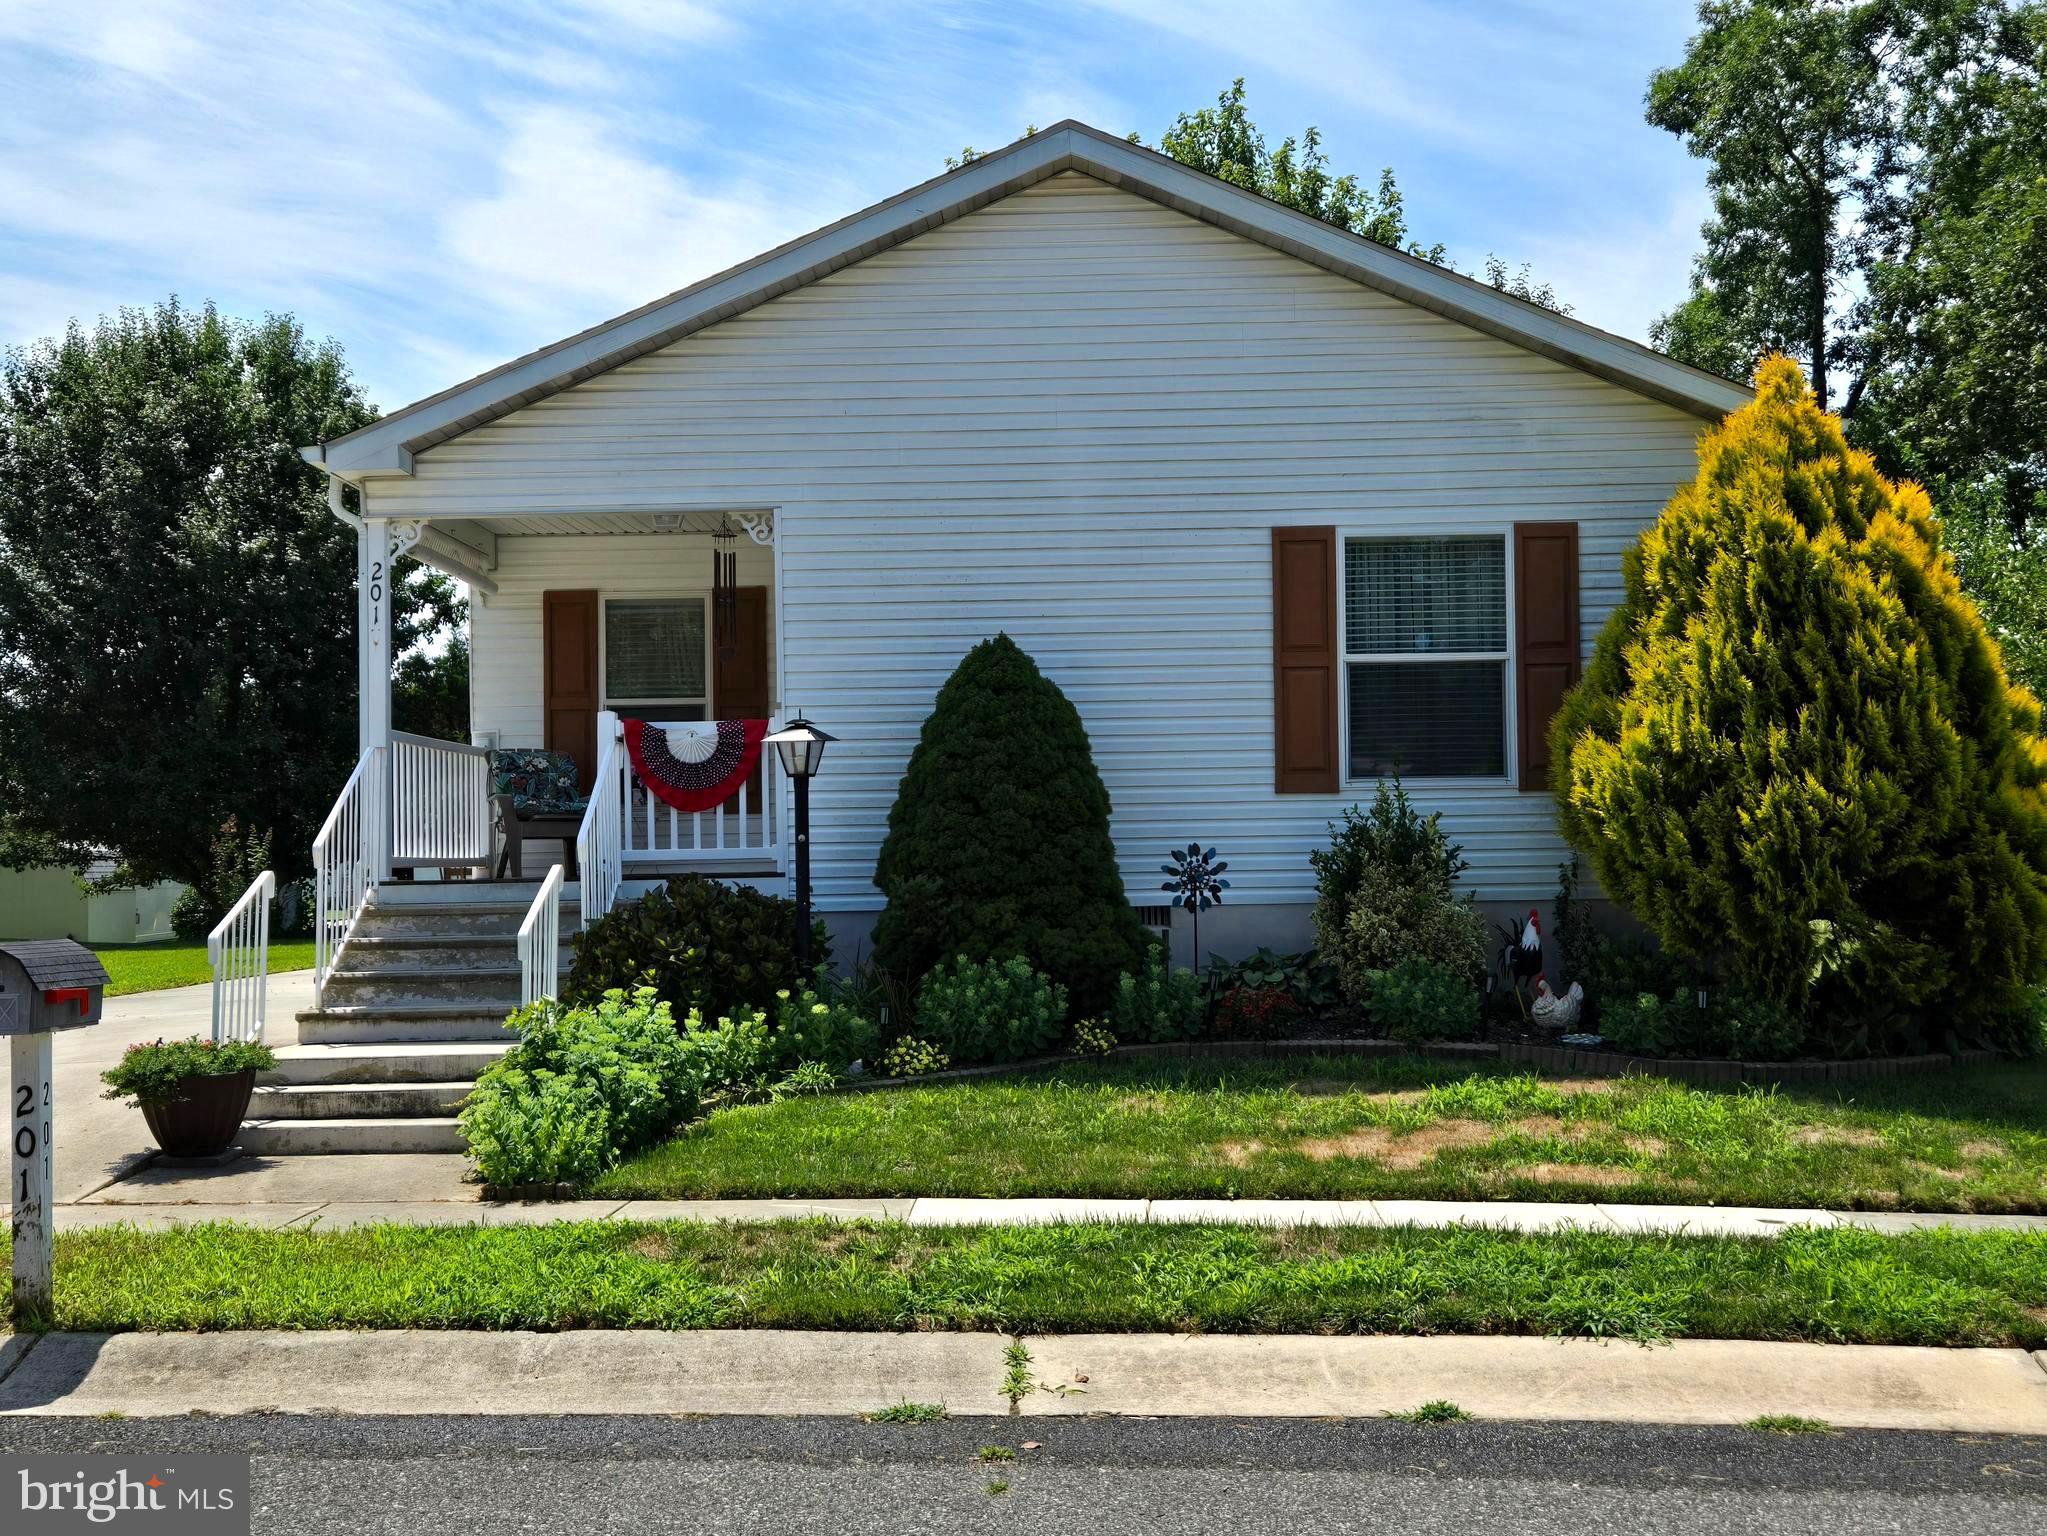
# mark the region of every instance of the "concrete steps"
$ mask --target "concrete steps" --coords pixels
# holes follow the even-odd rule
[[[259,1087],[335,1085],[358,1083],[410,1083],[469,1082],[513,1047],[510,1036],[501,1032],[501,1039],[489,1041],[304,1044],[276,1048],[277,1068],[259,1078]]]
[[[343,947],[323,990],[321,1007],[298,1014],[299,1045],[278,1050],[278,1067],[259,1084],[239,1141],[246,1151],[265,1154],[436,1152],[463,1150],[454,1114],[481,1072],[515,1043],[504,1022],[518,1006],[522,982],[515,937],[539,888],[538,882],[396,882],[379,887]],[[577,888],[564,887],[559,926],[564,937],[575,931],[580,911]],[[557,961],[565,976],[573,957],[565,942]]]
[[[444,1153],[466,1150],[457,1122],[451,1115],[389,1118],[363,1117],[247,1120],[237,1140],[244,1152],[255,1156],[282,1156],[334,1154]]]
[[[288,1084],[258,1088],[253,1095],[248,1116],[251,1120],[302,1120],[428,1118],[452,1116],[474,1085],[470,1081],[443,1082],[380,1082],[337,1084]]]

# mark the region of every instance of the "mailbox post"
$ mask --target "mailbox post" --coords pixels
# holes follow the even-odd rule
[[[8,1119],[13,1255],[13,1312],[17,1323],[35,1314],[49,1315],[53,1301],[53,1031],[88,1026],[100,1020],[107,974],[92,952],[69,940],[0,943],[0,1035],[9,1038],[11,1064]]]

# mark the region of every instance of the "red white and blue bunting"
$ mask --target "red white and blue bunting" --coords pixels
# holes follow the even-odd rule
[[[681,811],[696,812],[713,809],[735,796],[757,767],[768,722],[763,719],[726,720],[663,728],[633,718],[621,721],[631,763],[638,779],[655,797]]]

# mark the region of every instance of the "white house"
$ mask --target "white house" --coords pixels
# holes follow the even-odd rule
[[[383,882],[380,821],[399,865],[481,858],[481,768],[460,749],[390,737],[385,570],[402,550],[472,583],[472,722],[481,742],[571,750],[616,814],[593,818],[571,923],[657,869],[705,867],[779,884],[788,878],[785,789],[771,772],[751,804],[692,819],[635,807],[615,721],[806,714],[839,739],[813,789],[816,900],[849,957],[881,905],[871,874],[900,777],[937,689],[971,644],[1007,630],[1077,704],[1114,803],[1113,831],[1132,903],[1154,904],[1162,854],[1197,837],[1230,860],[1229,904],[1203,922],[1204,949],[1304,944],[1313,850],[1335,816],[1392,768],[1465,846],[1482,899],[1524,905],[1550,896],[1564,854],[1544,784],[1544,727],[1620,588],[1620,551],[1693,472],[1696,435],[1749,398],[1745,388],[1277,205],[1087,126],[1068,121],[642,308],[305,451],[363,531],[363,769],[322,851],[335,912],[322,981],[366,892]],[[710,645],[713,534],[734,530],[742,597],[736,645]]]

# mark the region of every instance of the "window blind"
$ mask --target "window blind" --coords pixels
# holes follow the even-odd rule
[[[1354,663],[1348,668],[1349,772],[1353,779],[1389,777],[1496,777],[1505,775],[1505,663],[1497,661]]]
[[[707,696],[705,607],[702,598],[613,600],[605,604],[605,692],[609,700],[655,700],[700,699]]]
[[[1348,540],[1345,555],[1346,652],[1355,654],[1504,653],[1506,649],[1505,544],[1496,536]]]

